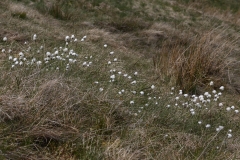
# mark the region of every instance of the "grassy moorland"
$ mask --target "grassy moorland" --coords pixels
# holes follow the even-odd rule
[[[0,159],[62,159],[107,159],[111,160],[158,159],[240,159],[240,132],[239,128],[240,90],[240,18],[240,3],[236,0],[201,0],[197,2],[192,0],[174,0],[170,1],[160,0],[111,0],[55,0],[51,1],[43,0],[5,0],[0,2],[0,144]]]

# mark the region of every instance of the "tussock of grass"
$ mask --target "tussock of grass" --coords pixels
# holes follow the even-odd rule
[[[226,50],[226,44],[216,44],[215,40],[211,34],[207,34],[200,37],[192,37],[192,39],[173,40],[173,44],[169,46],[172,42],[165,43],[156,58],[154,58],[154,63],[157,69],[164,79],[168,81],[173,81],[185,91],[193,93],[197,93],[201,87],[203,87],[208,84],[210,80],[214,80],[215,82],[219,83],[217,87],[220,87],[223,82],[223,79],[221,81],[221,77],[223,78],[224,70],[228,67],[224,61],[230,52],[232,50]]]

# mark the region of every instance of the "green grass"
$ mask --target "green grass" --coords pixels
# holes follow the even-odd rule
[[[229,66],[222,57],[229,57],[226,53],[238,48],[237,41],[232,41],[237,33],[232,25],[216,17],[205,17],[206,21],[203,21],[202,14],[193,10],[186,10],[186,6],[172,4],[162,1],[142,1],[138,3],[134,1],[54,1],[49,4],[44,1],[10,1],[0,2],[5,8],[0,7],[3,28],[0,32],[0,66],[0,158],[13,159],[160,159],[222,159],[238,157],[239,113],[236,113],[239,108],[238,95],[232,90],[233,86],[226,79],[232,78],[230,73],[225,70]],[[28,17],[24,19],[12,15],[16,11],[11,8],[13,4],[18,5],[24,5],[23,10]],[[65,43],[65,36],[74,34],[78,41],[70,40]],[[215,27],[221,22],[232,29],[226,31],[226,27]],[[186,29],[185,20],[191,22],[193,26]],[[32,40],[33,34],[37,34],[37,41]],[[215,131],[219,126],[223,126],[223,130]],[[5,42],[1,41],[4,36],[9,39]],[[23,52],[24,56],[20,57],[19,52]],[[219,89],[224,84],[225,90]],[[11,53],[7,53],[9,49],[13,49]],[[210,85],[210,81],[214,81],[214,85]],[[212,126],[206,128],[207,123]],[[18,24],[17,27],[11,24]],[[240,28],[236,23],[235,27]],[[45,54],[50,51],[50,55]]]
[[[76,65],[72,63],[67,71],[65,65],[69,62],[52,60],[45,64],[36,68],[36,64],[19,66],[19,68],[12,68],[9,73],[13,76],[18,71],[18,77],[9,84],[15,89],[15,94],[28,93],[27,100],[24,105],[18,108],[12,104],[3,110],[5,114],[1,115],[6,119],[1,123],[5,126],[11,125],[4,133],[14,132],[9,137],[9,142],[5,141],[7,148],[2,148],[2,150],[11,150],[12,153],[5,152],[8,158],[20,157],[15,151],[15,147],[24,147],[31,145],[35,145],[43,149],[47,147],[52,154],[62,146],[74,145],[71,151],[65,151],[73,158],[80,159],[100,159],[109,156],[103,154],[106,150],[105,145],[114,141],[118,138],[123,141],[122,147],[124,147],[124,141],[130,141],[130,137],[126,137],[126,133],[139,134],[137,130],[142,130],[143,133],[153,129],[154,132],[161,133],[163,137],[158,137],[158,141],[164,141],[164,134],[169,135],[173,141],[179,137],[176,133],[189,134],[193,136],[201,138],[200,148],[196,146],[192,148],[186,144],[186,150],[184,149],[182,155],[190,158],[187,153],[190,152],[196,157],[207,150],[212,154],[203,156],[204,158],[217,157],[216,150],[210,151],[214,147],[220,145],[226,134],[226,130],[230,129],[234,129],[235,124],[229,123],[229,114],[223,109],[215,111],[218,106],[218,102],[209,103],[209,111],[204,108],[195,108],[195,104],[190,98],[185,98],[177,93],[171,94],[166,91],[151,89],[151,85],[155,84],[158,89],[165,86],[148,81],[144,72],[136,76],[132,75],[137,70],[142,66],[140,60],[136,60],[131,63],[125,63],[122,59],[118,62],[112,61],[114,57],[119,57],[119,52],[109,56],[109,49],[102,46],[95,54],[82,45]],[[121,68],[122,72],[129,72],[133,79],[138,80],[136,85],[130,84],[133,80],[117,74],[114,82],[109,82],[109,77],[115,72],[109,73],[109,69]],[[147,145],[150,154],[159,157],[156,151],[160,149],[157,143],[154,149],[145,142],[141,141],[144,136],[134,140],[141,144],[127,144],[140,151],[143,146]],[[215,128],[219,125],[223,125],[225,134],[219,134],[219,140],[214,142],[212,147],[205,149],[206,143],[216,133]],[[78,52],[78,45],[74,45],[72,41],[68,48]],[[91,60],[93,64],[88,67],[82,67],[83,62]],[[43,59],[41,54],[34,53],[28,53],[38,59]],[[197,114],[192,116],[189,111],[190,107],[194,109]],[[213,128],[207,129],[203,126],[209,123]],[[188,101],[189,108],[180,105]],[[35,153],[34,149],[28,148],[28,152]],[[21,138],[19,140],[15,137],[17,132]],[[203,125],[198,124],[198,120],[203,120]],[[132,131],[128,129],[131,125],[135,126]],[[144,95],[139,95],[139,91],[145,91]],[[180,96],[180,100],[174,100],[176,96]],[[50,47],[44,50],[53,52]],[[171,145],[171,142],[164,142],[165,145]],[[70,128],[70,131],[64,131],[64,128]],[[113,64],[106,64],[110,59]],[[103,87],[103,91],[99,91],[99,87]],[[6,134],[2,134],[2,138],[6,138]],[[39,48],[35,45],[36,48],[32,48],[33,51]],[[126,90],[120,94],[119,93],[122,89]],[[90,52],[93,58],[89,59]],[[7,110],[12,107],[16,110]],[[7,104],[4,99],[3,106]],[[59,50],[59,56],[63,52]],[[94,84],[96,80],[100,84]],[[85,142],[81,138],[87,138]],[[13,148],[10,143],[15,144]],[[153,136],[153,141],[157,137]],[[174,150],[181,146],[176,146]],[[153,128],[160,127],[160,129],[155,129]],[[24,118],[29,114],[31,116]],[[26,153],[22,151],[23,156]],[[129,103],[134,100],[133,104]],[[59,66],[59,70],[55,69]],[[165,107],[170,104],[170,107]],[[81,137],[87,134],[86,137]],[[138,93],[131,93],[135,91]],[[190,141],[198,140],[194,139]]]
[[[229,10],[233,12],[233,13],[237,13],[235,12],[239,11],[239,1],[237,0],[202,0],[198,1],[202,6],[202,7],[206,6],[210,6],[214,8],[217,8],[223,10]],[[193,0],[178,0],[179,2],[183,2],[189,4],[196,2]]]

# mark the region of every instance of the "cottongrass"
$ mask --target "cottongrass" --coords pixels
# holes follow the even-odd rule
[[[13,82],[17,81],[18,88],[23,90],[18,93],[29,94],[24,106],[30,108],[18,108],[18,112],[14,112],[16,105],[9,104],[11,100],[5,102],[7,107],[1,107],[1,119],[4,124],[17,118],[23,119],[17,115],[23,112],[26,117],[25,127],[28,131],[23,131],[22,133],[30,143],[37,146],[39,150],[50,147],[59,149],[61,143],[66,145],[71,144],[74,151],[65,151],[74,155],[75,159],[82,158],[83,154],[90,158],[98,158],[112,155],[122,159],[126,157],[134,158],[148,155],[156,159],[161,158],[173,152],[175,157],[180,154],[190,158],[202,157],[209,158],[205,153],[209,151],[217,158],[217,151],[212,149],[231,139],[237,139],[235,132],[234,121],[228,120],[232,117],[238,117],[239,109],[237,105],[224,101],[225,86],[216,89],[214,81],[210,81],[208,90],[198,95],[184,92],[179,86],[167,87],[171,89],[162,91],[163,85],[149,81],[148,77],[141,72],[131,68],[126,68],[126,63],[122,60],[116,51],[112,51],[110,46],[104,43],[100,53],[90,53],[81,49],[88,36],[83,36],[79,43],[74,35],[63,37],[64,45],[52,48],[44,48],[35,33],[32,38],[33,42],[26,43],[26,47],[19,51],[11,47],[12,53],[4,53],[8,55],[5,61],[9,68],[10,75],[16,76],[16,80],[12,80],[12,77],[5,76]],[[48,78],[57,75],[61,78]],[[36,117],[27,114],[33,112]],[[23,76],[29,77],[27,81]],[[81,154],[76,153],[81,150]],[[186,155],[191,151],[191,155]],[[27,145],[26,141],[23,146]]]

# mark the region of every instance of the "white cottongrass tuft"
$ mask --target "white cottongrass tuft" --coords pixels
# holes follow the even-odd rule
[[[115,75],[111,75],[110,77],[111,79],[115,79]]]
[[[135,91],[134,91],[130,91],[134,94],[138,93]]]
[[[23,58],[24,56],[23,52],[20,52],[19,54],[20,58]]]
[[[222,126],[220,126],[216,128],[217,133],[218,132],[220,131],[225,127]]]
[[[11,56],[9,56],[9,60],[12,60],[14,58]]]
[[[64,48],[63,51],[63,52],[67,53],[65,52],[68,52],[68,48]]]
[[[15,58],[14,57],[13,62],[15,62],[19,59]]]
[[[204,127],[209,128],[212,126],[209,124],[208,124]]]
[[[39,66],[43,63],[40,61],[38,61],[36,62],[37,66]]]
[[[232,138],[232,134],[230,133],[228,133],[227,136],[228,138]]]
[[[229,107],[227,107],[226,110],[229,111],[232,109]]]
[[[84,61],[82,65],[84,66],[88,65],[87,64],[86,60],[85,63]]]
[[[182,95],[183,94],[182,90],[179,90],[179,94]]]
[[[155,85],[151,85],[151,89],[155,89]]]
[[[7,41],[7,37],[3,37],[3,41],[6,42]]]
[[[209,85],[212,86],[213,86],[214,82],[212,80]]]
[[[35,33],[33,36],[33,41],[36,41],[37,37],[37,35]]]
[[[87,38],[87,36],[83,36],[83,38],[81,40],[82,42],[86,40],[85,39]],[[75,39],[74,42],[76,39],[75,37]]]
[[[224,90],[224,86],[222,86],[218,89],[223,90]]]
[[[46,52],[46,56],[49,57],[51,56],[51,53],[50,52]]]
[[[67,43],[70,39],[70,37],[68,36],[67,37],[66,35],[65,40]]]
[[[136,84],[136,80],[135,80],[130,83],[132,84]]]

